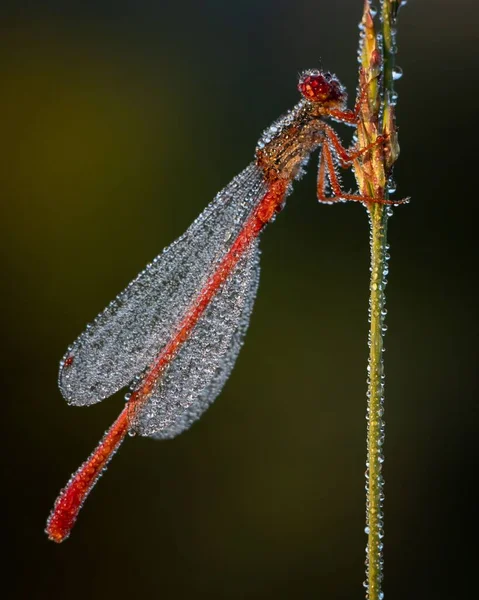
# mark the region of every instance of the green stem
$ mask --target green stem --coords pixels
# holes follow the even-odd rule
[[[371,274],[370,281],[369,316],[370,321],[369,340],[367,428],[367,473],[366,532],[368,536],[365,585],[367,600],[381,600],[384,596],[382,589],[383,571],[383,515],[384,483],[382,472],[383,457],[382,450],[385,433],[385,425],[383,421],[385,378],[383,357],[386,307],[385,289],[388,266],[387,222],[392,208],[382,204],[373,204],[368,206],[370,225]],[[382,33],[382,53],[383,59],[381,79],[375,69],[377,63],[374,59],[377,50],[375,29],[371,18],[369,2],[366,2],[363,20],[365,32],[362,55],[362,64],[370,81],[376,85],[369,87],[369,104],[363,111],[363,122],[360,129],[360,141],[366,137],[377,136],[379,126],[388,136],[388,142],[382,153],[373,154],[369,168],[360,172],[359,182],[367,189],[372,189],[376,197],[388,198],[388,178],[399,153],[394,111],[394,91],[395,27],[397,11],[401,3],[397,0],[382,0],[381,7]],[[379,101],[382,105],[382,124],[377,120]],[[371,171],[375,177],[370,177]]]
[[[389,210],[383,205],[374,204],[369,209],[370,229],[371,269],[369,311],[370,315],[368,379],[368,398],[367,417],[368,421],[367,438],[367,484],[366,531],[368,535],[367,552],[367,599],[372,600],[380,600],[383,596],[382,590],[383,568],[382,548],[383,528],[383,486],[382,467],[383,459],[382,448],[384,440],[384,389],[383,334],[385,329],[384,322],[386,312],[385,305],[386,301],[385,292],[387,269],[387,222]]]

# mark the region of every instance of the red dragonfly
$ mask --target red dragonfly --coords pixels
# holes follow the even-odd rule
[[[68,350],[60,365],[59,388],[68,402],[77,406],[91,405],[130,385],[125,407],[92,454],[74,474],[57,499],[47,523],[46,532],[52,541],[61,542],[69,535],[85,499],[129,432],[158,439],[172,438],[190,427],[217,397],[231,372],[243,341],[254,302],[259,276],[258,235],[282,208],[295,180],[300,178],[311,152],[321,147],[317,192],[320,202],[347,201],[393,203],[384,199],[345,193],[340,184],[336,166],[347,167],[372,145],[361,150],[345,148],[327,121],[331,119],[353,125],[357,125],[362,93],[358,97],[354,111],[346,108],[347,93],[334,74],[310,69],[301,75],[298,86],[302,97],[295,107],[265,130],[257,145],[254,161],[222,190],[182,236],[162,252],[93,322]]]

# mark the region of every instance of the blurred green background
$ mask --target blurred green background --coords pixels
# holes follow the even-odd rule
[[[25,2],[5,2],[0,33],[1,92],[2,316],[4,500],[3,547],[11,562],[3,587],[9,598],[161,598],[256,599],[363,598],[364,549],[365,394],[367,349],[368,225],[364,209],[357,205],[319,206],[315,199],[316,156],[276,223],[264,233],[260,290],[244,349],[221,397],[190,431],[168,443],[129,438],[86,504],[71,538],[60,547],[48,542],[42,529],[58,491],[89,453],[123,405],[122,394],[88,409],[67,408],[56,386],[58,363],[66,348],[106,304],[166,245],[181,234],[215,194],[250,161],[261,130],[297,101],[297,72],[320,63],[338,74],[354,96],[360,1],[132,2]],[[412,205],[396,209],[390,225],[391,267],[388,290],[386,488],[386,598],[459,598],[473,589],[472,557],[467,551],[476,505],[472,490],[477,470],[476,280],[477,252],[476,196],[472,161],[477,135],[473,109],[479,88],[476,2],[411,2],[400,14],[398,62],[406,74],[398,83],[401,156],[396,172],[399,196],[412,195]],[[348,141],[352,130],[337,126]]]

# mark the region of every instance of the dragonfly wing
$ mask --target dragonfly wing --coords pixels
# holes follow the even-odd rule
[[[191,426],[202,414],[220,393],[232,370],[242,345],[249,322],[259,282],[259,257],[258,240],[253,245],[240,260],[200,318],[188,340],[184,343],[175,358],[166,368],[145,405],[139,412],[132,424],[132,429],[140,434],[161,439],[174,437]]]
[[[255,165],[251,164],[220,192],[183,235],[160,254],[95,320],[68,350],[60,365],[59,386],[64,396],[70,403],[81,406],[93,404],[113,394],[142,374],[168,342],[196,296],[230,248],[248,217],[266,192],[262,174]]]

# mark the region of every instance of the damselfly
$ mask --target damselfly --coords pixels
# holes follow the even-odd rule
[[[191,426],[219,394],[234,365],[247,328],[258,284],[259,272],[258,235],[281,209],[295,179],[299,178],[311,153],[321,147],[317,189],[320,202],[349,201],[391,203],[387,200],[346,193],[341,189],[337,166],[347,167],[372,146],[384,142],[383,138],[361,150],[345,148],[327,120],[331,119],[356,126],[363,92],[359,94],[354,110],[346,109],[346,92],[335,75],[311,69],[301,75],[298,86],[302,97],[296,106],[267,129],[258,142],[254,161],[227,185],[181,237],[164,250],[93,322],[68,350],[60,365],[59,387],[66,400],[73,405],[84,406],[98,402],[126,386],[130,386],[125,407],[92,454],[73,476],[60,494],[48,521],[46,531],[51,540],[61,542],[69,535],[83,502],[128,432],[159,439],[172,438]]]

